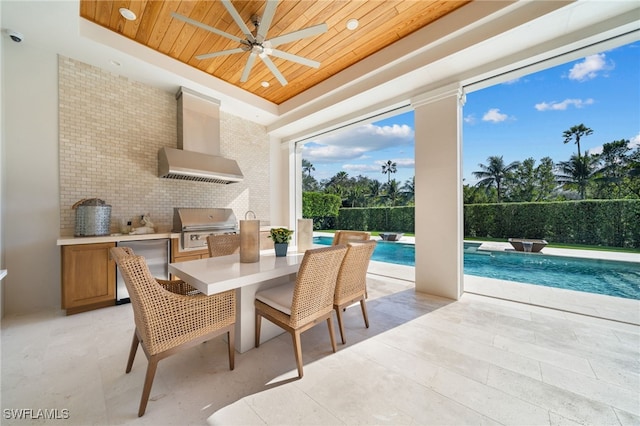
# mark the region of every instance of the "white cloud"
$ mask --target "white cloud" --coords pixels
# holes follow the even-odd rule
[[[380,171],[380,167],[376,165],[372,164],[343,164],[342,169],[346,171],[354,174],[367,173],[378,172]]]
[[[464,122],[470,124],[475,124],[476,122],[477,121],[475,116],[473,115],[475,114],[470,114],[464,117]]]
[[[601,72],[613,69],[613,65],[606,62],[604,53],[596,54],[585,57],[583,61],[574,65],[569,72],[569,79],[581,82],[596,78]]]
[[[491,109],[485,113],[482,119],[483,121],[487,121],[495,123],[501,122],[507,120],[508,116],[508,115],[501,113],[500,114],[500,110],[496,108]]]
[[[413,144],[414,138],[414,130],[407,125],[379,126],[372,124],[367,124],[323,137],[305,145],[303,149],[303,157],[313,163],[331,162],[366,158],[368,153],[391,147],[409,146]]]
[[[539,111],[560,110],[566,110],[569,106],[573,106],[578,109],[588,105],[592,105],[595,101],[591,98],[583,100],[579,99],[566,99],[560,102],[553,101],[549,103],[545,102],[542,102],[535,105],[535,109]]]

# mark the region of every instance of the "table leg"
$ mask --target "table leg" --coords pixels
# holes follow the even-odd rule
[[[235,347],[238,352],[243,353],[255,347],[255,312],[254,303],[256,291],[263,289],[286,283],[290,280],[295,280],[295,273],[288,276],[258,283],[240,288],[237,295],[237,311],[236,328]],[[283,333],[284,330],[263,318],[261,328],[261,344]]]

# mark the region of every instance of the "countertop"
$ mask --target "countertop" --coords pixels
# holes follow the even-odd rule
[[[114,234],[102,236],[86,237],[62,236],[57,239],[57,245],[59,246],[85,244],[108,243],[113,242],[146,240],[169,238],[180,238],[181,233],[171,232],[163,232],[165,233],[142,234],[137,234],[133,235],[129,234]],[[260,232],[267,232],[272,228],[277,227],[278,226],[260,226]]]
[[[114,234],[102,236],[86,237],[62,236],[57,241],[57,246],[84,244],[90,244],[103,243],[127,241],[133,241],[157,239],[172,238],[179,238],[181,234],[179,233],[168,232],[166,233],[140,234],[130,235],[132,234]]]

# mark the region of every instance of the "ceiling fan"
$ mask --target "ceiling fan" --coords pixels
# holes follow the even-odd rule
[[[257,56],[259,57],[283,86],[288,82],[269,57],[269,55],[315,68],[320,66],[319,62],[280,50],[274,48],[279,45],[324,33],[328,30],[327,24],[324,23],[278,36],[270,39],[265,39],[278,5],[278,0],[267,0],[263,16],[252,15],[251,20],[255,28],[254,32],[250,31],[230,0],[220,0],[245,36],[243,39],[180,14],[173,12],[172,17],[240,43],[238,48],[197,55],[196,59],[202,60],[225,55],[248,52],[250,53],[243,71],[240,82],[246,82]]]

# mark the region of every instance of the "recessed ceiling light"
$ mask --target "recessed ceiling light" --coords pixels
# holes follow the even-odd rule
[[[356,19],[352,19],[354,18],[350,19],[349,19],[346,24],[346,28],[350,30],[354,30],[358,27],[359,23],[360,22]]]
[[[261,83],[262,87],[266,88],[270,86],[270,83],[266,81],[264,81]]]
[[[120,12],[121,16],[128,20],[132,21],[136,19],[137,17],[135,13],[129,9],[123,7],[119,9],[119,14]]]
[[[113,65],[118,67],[121,66],[121,63],[115,60],[110,60],[109,62]]]

